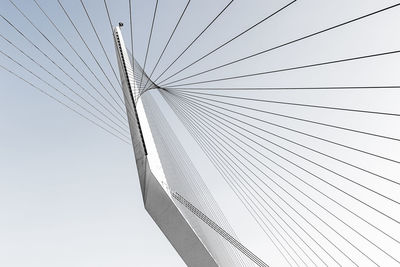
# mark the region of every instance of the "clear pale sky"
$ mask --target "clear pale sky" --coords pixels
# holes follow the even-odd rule
[[[47,267],[172,266],[185,266],[182,261],[143,208],[133,155],[131,147],[96,127],[3,70],[0,72],[0,266],[15,267],[29,266]],[[209,79],[365,54],[400,49],[399,18],[400,10],[396,9],[382,16],[328,34],[323,38],[313,39],[276,53],[210,74]],[[305,0],[296,3],[286,11],[214,55],[213,59],[199,63],[186,74],[191,74],[230,60],[258,51],[396,3],[396,1],[353,0],[329,1]],[[399,55],[386,59],[378,60],[368,65],[345,65],[340,68],[329,67],[318,72],[300,72],[275,75],[271,77],[227,82],[225,86],[288,86],[386,84],[400,84],[398,72],[400,59]],[[290,1],[235,0],[229,10],[171,71],[177,70]],[[185,18],[159,68],[159,74],[228,2],[220,0],[192,0]],[[356,98],[358,107],[372,107],[377,110],[396,111],[399,95],[396,91],[380,95],[367,94],[360,100],[359,96],[319,94],[270,95],[273,99],[309,100],[314,102],[353,105]],[[186,2],[182,0],[161,0],[147,66],[153,66]],[[154,4],[153,0],[134,0],[135,56],[143,63]],[[60,63],[68,71],[74,72],[40,35],[25,20],[7,0],[0,0],[0,13],[9,19]],[[21,8],[57,46],[83,70],[82,65],[36,7],[32,0],[14,0],[15,4]],[[97,74],[101,72],[97,67],[57,4],[56,0],[38,0]],[[78,0],[62,1],[98,58],[105,67],[109,77],[114,78]],[[112,38],[102,0],[84,0],[112,61],[116,65]],[[47,68],[59,73],[48,61],[18,35],[10,26],[0,19],[0,33],[25,50]],[[127,0],[108,0],[113,23],[124,22],[123,35],[129,47],[129,17]],[[357,121],[366,129],[377,129],[383,133],[400,134],[393,130],[391,122],[384,122],[375,117],[373,121],[360,121],[355,117],[344,121],[347,126]],[[29,67],[31,62],[0,38],[0,49]],[[0,54],[0,64],[7,66],[38,84],[40,83]],[[399,157],[398,147],[386,144],[371,147],[389,155]],[[337,121],[338,117],[313,114],[317,117]],[[388,170],[388,174],[395,174],[398,167]],[[347,159],[352,159],[352,154],[342,154]],[[43,73],[36,65],[33,70]],[[371,164],[376,170],[381,167]]]

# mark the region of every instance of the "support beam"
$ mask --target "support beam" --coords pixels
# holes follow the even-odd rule
[[[114,38],[125,103],[127,112],[133,147],[140,184],[145,208],[186,264],[195,267],[213,267],[218,265],[199,237],[174,203],[169,192],[164,174],[153,139],[150,131],[146,131],[145,136],[143,129],[149,129],[146,115],[143,108],[137,108],[134,97],[138,92],[138,85],[134,77],[132,67],[124,41],[119,26],[114,28]]]

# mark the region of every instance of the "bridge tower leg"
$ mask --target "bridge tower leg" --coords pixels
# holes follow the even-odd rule
[[[192,267],[212,267],[219,266],[204,244],[185,218],[173,201],[167,185],[155,145],[150,130],[144,136],[142,126],[149,128],[146,115],[144,109],[138,109],[135,102],[135,96],[138,92],[138,85],[133,73],[132,65],[135,62],[131,62],[122,36],[120,27],[116,26],[113,33],[116,51],[123,92],[126,108],[137,169],[145,208],[186,264]]]

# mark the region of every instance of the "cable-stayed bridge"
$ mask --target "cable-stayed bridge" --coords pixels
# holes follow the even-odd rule
[[[400,44],[394,31],[400,26],[396,19],[400,11],[400,3],[388,1],[355,6],[342,16],[336,13],[342,6],[338,3],[326,7],[316,1],[279,1],[267,3],[232,0],[214,4],[191,0],[172,4],[156,0],[138,6],[142,12],[134,12],[135,3],[126,1],[129,12],[124,24],[111,12],[118,4],[111,1],[98,1],[104,14],[95,20],[89,1],[54,1],[54,6],[65,21],[62,25],[42,0],[30,1],[36,12],[30,12],[19,1],[7,0],[7,5],[18,13],[18,18],[1,11],[2,29],[1,67],[13,79],[21,80],[111,135],[133,147],[144,206],[169,241],[188,266],[400,266],[399,133],[396,126],[400,115],[398,104],[400,82],[397,73]],[[146,31],[134,34],[134,25],[141,23],[143,17],[148,18]],[[324,14],[308,15],[319,19],[317,23],[301,17],[298,10]],[[242,22],[237,15],[250,10],[254,14]],[[206,8],[208,15],[195,11],[206,3],[214,8]],[[142,39],[144,44],[141,55],[133,47]],[[36,33],[35,37],[25,29],[28,25]],[[289,28],[294,34],[282,35]]]

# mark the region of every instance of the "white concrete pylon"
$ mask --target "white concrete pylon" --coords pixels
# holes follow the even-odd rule
[[[127,111],[130,130],[140,184],[145,208],[186,264],[195,267],[212,267],[218,265],[204,244],[180,211],[173,202],[168,186],[151,132],[149,128],[145,111],[140,100],[136,105],[134,97],[138,92],[138,86],[133,75],[132,64],[129,57],[119,26],[114,28],[114,39],[118,63],[125,103]]]

